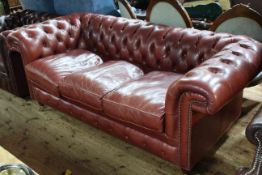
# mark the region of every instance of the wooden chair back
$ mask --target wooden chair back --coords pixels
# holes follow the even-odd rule
[[[136,15],[135,14],[132,10],[132,8],[128,1],[126,0],[118,0],[118,4],[121,16],[125,18],[132,19],[136,19]]]
[[[158,24],[162,24],[170,26],[175,26],[185,28],[190,28],[192,27],[192,23],[190,18],[188,14],[184,8],[179,1],[175,0],[151,0],[149,6],[147,10],[147,15],[146,20],[153,23]]]
[[[235,6],[231,9],[225,12],[216,19],[210,29],[210,31],[231,33],[237,35],[245,35],[253,38],[261,42],[262,42],[262,17],[260,14],[249,7],[245,5],[241,4]]]

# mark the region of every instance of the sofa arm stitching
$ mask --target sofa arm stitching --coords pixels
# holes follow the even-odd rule
[[[207,102],[198,101],[196,100],[192,100],[189,105],[187,118],[189,122],[188,123],[188,133],[187,138],[188,136],[188,141],[187,150],[188,148],[187,157],[187,166],[191,165],[190,164],[190,155],[191,149],[190,151],[191,139],[191,132],[192,112],[192,106],[195,104],[199,104],[205,106],[207,106]],[[181,165],[181,153],[180,155],[181,147],[181,101],[188,92],[184,92],[181,96],[179,100],[178,115],[178,152],[179,152],[178,156],[179,156],[178,160],[180,165]],[[195,94],[197,95],[199,95],[200,94]],[[192,93],[194,94],[196,93]]]

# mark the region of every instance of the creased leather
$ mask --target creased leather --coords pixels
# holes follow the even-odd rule
[[[72,73],[76,72],[92,67],[103,63],[103,60],[97,55],[85,50],[80,49],[76,49],[60,54],[54,55],[41,59],[35,61],[25,66],[25,70],[27,75],[27,78],[40,88],[44,89],[50,93],[59,97],[58,84],[65,77],[72,74]]]

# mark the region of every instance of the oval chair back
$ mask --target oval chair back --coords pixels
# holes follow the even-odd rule
[[[136,19],[136,15],[135,14],[132,10],[132,9],[131,5],[126,1],[128,0],[118,0],[118,4],[121,16],[125,18],[132,19]]]
[[[210,29],[211,31],[220,32],[224,32],[233,34],[238,35],[245,35],[250,37],[260,42],[262,42],[262,17],[259,13],[252,9],[248,6],[243,4],[238,4],[233,7],[229,10],[220,15],[214,22]],[[262,71],[249,83],[248,87],[253,86],[255,86],[262,82]]]
[[[260,14],[249,7],[245,5],[241,4],[240,4],[233,7],[229,10],[219,16],[214,22],[210,29],[211,31],[220,32],[224,32],[233,34],[238,35],[245,35],[257,40],[258,41],[262,42],[262,17]]]
[[[151,23],[168,25],[169,26],[173,26],[185,28],[191,28],[192,26],[192,22],[188,14],[184,8],[180,3],[179,1],[175,0],[151,0],[149,6],[147,10],[147,18],[146,16],[147,21],[151,22]]]

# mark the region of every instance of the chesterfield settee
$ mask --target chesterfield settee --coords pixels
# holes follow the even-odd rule
[[[20,60],[13,62],[13,64],[9,64],[8,50],[6,46],[6,39],[7,35],[14,31],[19,27],[25,26],[31,24],[38,23],[55,17],[58,15],[42,12],[38,12],[30,10],[23,10],[6,16],[2,16],[3,20],[3,22],[1,26],[0,41],[0,88],[4,89],[16,95],[21,97],[25,97],[29,95],[27,88],[27,83],[22,81],[23,82],[19,81],[20,74],[23,74],[23,71],[18,68],[21,68],[22,62],[20,62]]]
[[[68,114],[148,151],[179,166],[185,170],[190,170],[208,151],[231,126],[239,117],[241,110],[242,89],[248,84],[261,69],[262,61],[262,48],[261,44],[247,37],[227,34],[217,34],[212,32],[155,25],[142,21],[91,14],[74,14],[57,18],[14,32],[7,37],[10,60],[21,59],[25,68],[25,72],[30,92],[31,98]]]

